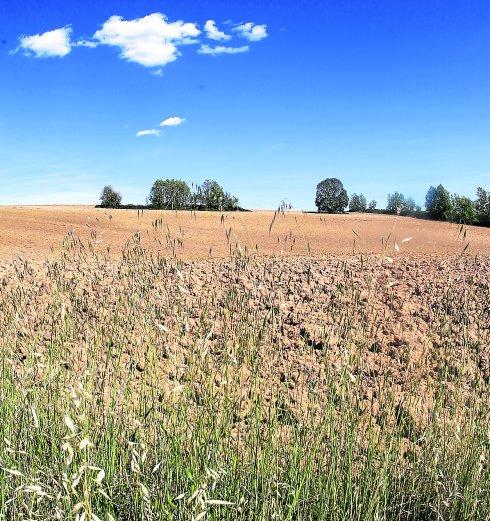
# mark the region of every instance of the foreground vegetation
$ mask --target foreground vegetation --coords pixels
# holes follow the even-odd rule
[[[87,245],[71,234],[59,259],[34,268],[21,259],[3,271],[0,289],[1,364],[0,439],[0,513],[4,519],[130,520],[135,519],[361,519],[488,519],[490,515],[489,421],[488,305],[490,294],[487,259],[457,257],[448,264],[414,263],[388,257],[331,261],[249,257],[237,245],[228,261],[189,263],[148,256],[136,235],[117,262],[97,248],[97,238]],[[404,285],[415,305],[405,324],[420,322],[425,336],[407,340],[394,324],[403,324],[401,311],[407,298],[398,296],[397,285]]]

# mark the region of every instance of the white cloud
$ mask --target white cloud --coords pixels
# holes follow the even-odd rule
[[[166,16],[160,13],[154,13],[144,17],[132,20],[125,20],[120,16],[113,16],[104,23],[101,29],[94,34],[94,39],[103,44],[120,47],[121,51],[121,58],[135,62],[146,67],[161,67],[176,60],[178,55],[177,45],[196,43],[195,38],[201,34],[195,23],[186,23],[182,21],[168,22]]]
[[[236,32],[242,37],[247,39],[250,41],[259,41],[267,37],[267,25],[256,25],[250,22],[236,26],[233,30]]]
[[[214,40],[221,41],[227,41],[231,39],[231,36],[226,34],[218,29],[214,20],[208,20],[204,26],[206,33],[207,38]]]
[[[162,127],[173,126],[177,126],[182,124],[185,122],[185,118],[182,118],[177,116],[173,116],[167,118],[160,123],[161,128]]]
[[[72,28],[68,26],[38,34],[22,36],[19,39],[19,47],[14,52],[22,50],[28,55],[38,58],[51,57],[63,57],[70,53],[73,47],[95,48],[100,45],[107,45],[120,48],[120,58],[151,68],[154,75],[162,76],[164,66],[176,60],[180,54],[177,47],[187,44],[198,44],[201,32],[196,24],[182,21],[169,22],[165,15],[159,12],[127,21],[120,16],[115,15],[106,20],[98,31],[89,39],[71,40]],[[249,22],[237,25],[232,30],[238,35],[252,42],[259,41],[267,37],[267,26]],[[249,51],[248,45],[238,47],[201,44],[198,53],[206,55],[238,54]],[[228,41],[233,37],[218,29],[214,20],[208,19],[204,26],[206,37],[216,41]]]
[[[250,50],[248,45],[240,47],[236,47],[218,46],[213,47],[204,44],[198,49],[198,53],[203,54],[215,56],[222,54],[235,54],[247,52]]]
[[[152,136],[158,136],[160,135],[160,131],[156,129],[149,129],[145,130],[142,130],[137,132],[136,135],[137,137]]]
[[[33,53],[36,58],[63,57],[70,53],[72,45],[70,39],[71,31],[72,31],[70,26],[61,28],[45,32],[45,33],[19,37],[20,44],[19,48],[24,50],[29,54]]]
[[[87,40],[81,39],[73,43],[73,46],[78,46],[91,48],[95,48],[100,44],[97,42],[95,42],[91,40]]]

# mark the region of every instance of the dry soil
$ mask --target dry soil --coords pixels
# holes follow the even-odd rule
[[[7,261],[18,255],[36,261],[59,253],[62,239],[72,231],[84,239],[91,239],[96,248],[120,252],[126,241],[138,233],[144,245],[165,255],[188,259],[218,258],[228,256],[230,249],[238,248],[265,255],[284,254],[321,256],[326,254],[381,253],[389,237],[388,251],[395,251],[395,241],[400,249],[399,254],[436,255],[456,254],[466,249],[467,253],[489,255],[490,251],[490,228],[468,226],[462,234],[459,225],[412,218],[372,214],[326,215],[291,212],[275,214],[272,210],[237,213],[167,211],[107,210],[86,206],[5,206],[0,208],[0,260]]]

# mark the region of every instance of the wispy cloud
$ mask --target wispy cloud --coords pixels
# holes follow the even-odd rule
[[[72,45],[70,36],[72,31],[70,26],[56,29],[39,34],[22,36],[19,39],[20,44],[17,50],[21,49],[25,51],[27,55],[33,56],[37,58],[63,57],[71,52]]]
[[[174,116],[166,118],[160,124],[161,127],[178,126],[182,124],[186,121],[185,118],[184,118],[177,116]]]
[[[247,39],[253,42],[260,41],[268,36],[267,31],[267,25],[256,25],[252,22],[248,22],[237,26],[233,30],[236,32],[242,37]]]
[[[98,42],[91,40],[80,39],[72,43],[73,46],[78,46],[83,47],[94,48],[98,47],[99,43],[100,42]]]
[[[204,26],[204,29],[206,33],[207,38],[218,41],[227,41],[231,39],[231,36],[226,34],[222,31],[218,29],[214,20],[207,20]]]
[[[249,45],[238,47],[218,46],[212,47],[208,45],[204,44],[198,49],[198,54],[210,55],[215,56],[225,54],[235,54],[244,53],[249,51]]]
[[[137,138],[138,137],[151,136],[158,136],[160,135],[160,131],[156,129],[149,129],[145,130],[141,130],[136,133]]]
[[[125,20],[120,16],[111,16],[94,35],[94,39],[104,45],[115,46],[121,49],[120,58],[130,61],[135,62],[146,67],[162,67],[176,60],[178,56],[177,46],[191,43],[195,43],[195,39],[201,32],[195,23],[186,23],[182,21],[168,22],[166,16],[161,13],[154,13],[144,17],[131,20]]]

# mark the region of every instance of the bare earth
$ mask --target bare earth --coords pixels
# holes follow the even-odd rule
[[[465,247],[467,253],[489,255],[490,251],[490,229],[470,226],[465,228],[466,236],[461,235],[459,225],[402,217],[363,214],[343,215],[323,215],[292,212],[276,214],[272,211],[258,211],[242,213],[190,212],[119,210],[96,209],[90,206],[26,206],[0,207],[0,260],[7,261],[18,255],[34,260],[41,260],[59,253],[63,238],[70,232],[74,232],[83,239],[91,238],[95,248],[119,252],[129,238],[138,233],[144,245],[167,256],[174,256],[185,259],[201,259],[211,257],[225,257],[235,248],[265,255],[283,254],[310,255],[365,253],[382,253],[383,241],[391,237],[387,251],[394,252],[396,241],[402,254],[417,254],[442,255],[462,252]]]
[[[420,425],[428,410],[443,366],[459,377],[458,389],[477,389],[490,383],[489,325],[490,229],[429,221],[385,215],[327,215],[265,212],[231,213],[107,210],[90,207],[4,207],[0,209],[0,295],[15,302],[15,287],[20,284],[28,293],[21,313],[12,302],[9,307],[33,327],[33,338],[48,340],[61,319],[54,311],[62,300],[64,312],[73,313],[73,336],[63,341],[73,349],[65,354],[68,366],[82,370],[77,364],[86,357],[86,345],[97,345],[97,338],[89,338],[87,331],[98,335],[100,324],[131,315],[135,327],[120,323],[120,345],[129,369],[136,363],[144,375],[146,353],[156,344],[158,353],[174,352],[159,359],[162,390],[183,378],[184,359],[194,350],[204,324],[209,321],[209,352],[220,354],[232,330],[237,339],[252,338],[267,323],[268,330],[260,344],[260,375],[266,399],[273,401],[272,388],[287,385],[286,404],[294,414],[303,415],[301,394],[314,380],[326,389],[325,362],[340,375],[345,370],[347,347],[360,349],[359,364],[347,368],[362,390],[362,401],[377,416],[379,408],[377,393],[382,382],[389,381],[395,396],[405,396],[405,411]],[[116,255],[133,236],[151,250],[171,259],[167,262],[145,257],[140,270],[141,251],[138,244],[124,257],[98,258],[99,263],[91,263],[93,255],[79,256],[79,242],[68,240],[66,262],[58,263],[63,238],[72,231],[83,240],[85,252],[88,239],[96,253],[109,247]],[[26,333],[10,327],[20,360],[27,359],[26,343],[15,341]],[[155,321],[168,333],[168,339],[151,326],[149,336],[139,328]],[[249,388],[246,368],[236,392]],[[126,301],[127,313],[113,311]],[[246,250],[263,258],[234,254]],[[34,266],[15,260],[17,256],[33,261]],[[217,355],[217,375],[222,363]]]

